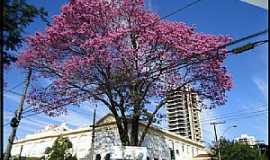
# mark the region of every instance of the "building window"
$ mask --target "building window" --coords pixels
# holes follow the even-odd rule
[[[95,160],[101,160],[101,155],[99,154],[97,154],[95,158]]]
[[[171,160],[175,160],[175,154],[173,149],[170,149]]]
[[[107,153],[104,159],[106,160],[110,160],[110,156],[111,156],[108,152],[108,155]]]
[[[177,148],[176,153],[177,154],[179,154],[179,150]]]
[[[185,147],[183,143],[182,148],[182,152],[185,152]]]
[[[192,156],[194,156],[194,148],[192,146]]]

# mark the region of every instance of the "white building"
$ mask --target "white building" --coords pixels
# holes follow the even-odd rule
[[[254,136],[249,136],[246,134],[241,134],[241,136],[237,138],[235,138],[235,141],[245,144],[251,145],[255,145],[256,144],[256,140]]]
[[[15,142],[13,146],[11,154],[14,156],[18,156],[21,151],[21,156],[26,157],[42,157],[46,148],[51,147],[56,138],[61,135],[69,138],[73,145],[72,154],[77,156],[79,160],[89,159],[89,155],[91,143],[91,131],[90,127],[84,128],[80,128],[72,130],[68,128],[64,125],[56,127],[57,126],[50,126],[41,132],[36,134],[28,135],[26,137]],[[145,138],[142,146],[147,149],[146,158],[152,160],[170,160],[173,153],[176,160],[192,160],[196,155],[205,153],[203,144],[196,141],[191,140],[185,137],[166,130],[154,127],[150,127],[148,134]],[[120,147],[121,144],[118,132],[114,118],[110,113],[97,122],[96,134],[95,143],[95,155],[101,156],[103,160],[107,154],[115,154],[115,148]],[[146,126],[144,124],[140,124],[141,128]]]

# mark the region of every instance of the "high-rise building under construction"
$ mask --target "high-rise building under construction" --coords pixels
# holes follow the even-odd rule
[[[167,103],[166,103],[168,122],[168,130],[196,141],[200,141],[202,136],[201,130],[200,119],[200,103],[198,94],[192,90],[193,89],[189,86],[184,86],[186,87],[178,88],[176,89],[168,92],[167,95]]]

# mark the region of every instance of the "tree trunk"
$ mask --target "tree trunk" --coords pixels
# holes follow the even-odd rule
[[[130,145],[133,146],[138,146],[138,141],[139,125],[139,116],[135,116],[132,120],[131,123],[132,121],[131,128],[130,141]]]
[[[122,145],[124,146],[128,146],[130,142],[129,143],[128,130],[124,130],[122,124],[121,120],[118,118],[116,118],[116,122],[118,130],[118,131]]]

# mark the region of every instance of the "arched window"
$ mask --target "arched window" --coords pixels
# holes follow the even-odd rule
[[[175,160],[175,153],[173,149],[171,147],[170,150],[171,160]]]
[[[101,160],[101,155],[99,154],[97,154],[95,160]]]
[[[106,155],[104,159],[106,160],[110,160],[110,154],[109,153],[107,154]]]

